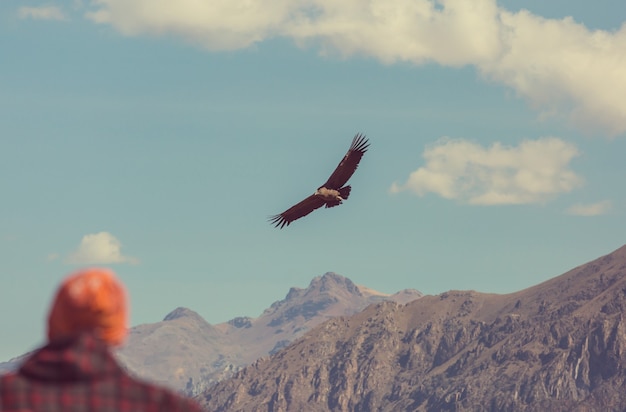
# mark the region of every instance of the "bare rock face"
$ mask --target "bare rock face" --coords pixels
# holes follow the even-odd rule
[[[142,378],[171,387],[191,396],[203,392],[216,383],[229,377],[258,358],[276,353],[286,347],[294,340],[315,326],[333,317],[354,314],[369,305],[384,300],[395,300],[402,301],[421,298],[422,294],[415,290],[407,290],[395,295],[387,295],[356,285],[345,277],[330,272],[314,278],[306,289],[292,287],[285,299],[274,303],[257,318],[242,316],[217,325],[211,325],[195,312],[185,308],[177,308],[166,316],[161,322],[133,327],[126,343],[116,354],[129,371]]]
[[[427,296],[404,305],[392,302],[382,302],[354,315],[334,318],[318,326],[290,346],[239,371],[235,376],[212,387],[196,398],[210,411],[448,411],[471,410],[502,411],[626,411],[626,246],[610,254],[534,287],[508,295],[485,294],[472,291],[452,291],[436,296]]]

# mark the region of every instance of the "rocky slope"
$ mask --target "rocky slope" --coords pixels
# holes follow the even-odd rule
[[[332,319],[312,330],[292,345],[270,358],[264,358],[237,373],[233,378],[219,383],[197,398],[209,411],[431,411],[485,410],[494,411],[626,411],[626,272],[626,246],[612,253],[534,287],[506,295],[484,294],[471,291],[452,291],[436,296],[427,296],[404,305],[388,302],[372,306],[353,316]]]

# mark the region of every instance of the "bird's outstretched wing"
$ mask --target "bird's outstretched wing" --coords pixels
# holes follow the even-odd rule
[[[369,146],[367,138],[362,134],[356,134],[348,151],[337,167],[323,186],[327,188],[339,189],[346,184],[357,168],[360,161],[363,155],[367,150]]]
[[[305,216],[324,205],[325,203],[323,199],[313,194],[280,214],[269,217],[269,222],[276,227],[282,228],[289,225],[293,221]]]

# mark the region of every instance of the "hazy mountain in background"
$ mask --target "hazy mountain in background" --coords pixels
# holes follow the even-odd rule
[[[330,272],[314,278],[306,289],[292,287],[285,299],[274,303],[257,318],[239,317],[218,325],[211,325],[195,312],[185,308],[178,308],[170,313],[160,322],[133,327],[125,344],[116,354],[128,371],[143,378],[181,390],[188,394],[194,394],[231,375],[236,371],[258,359],[278,351],[313,327],[333,317],[354,314],[371,304],[386,300],[404,303],[421,297],[422,293],[416,290],[407,289],[392,295],[384,294],[355,284],[348,278]],[[25,356],[21,356],[8,362],[0,363],[0,373],[15,369]]]
[[[4,362],[0,362],[0,375],[15,370],[32,352],[32,351],[27,353],[11,359],[8,361]]]
[[[198,398],[209,411],[431,411],[483,410],[500,411],[626,411],[626,245],[616,251],[539,285],[511,294],[501,295],[464,291],[452,291],[436,296],[427,296],[404,305],[388,302],[372,306],[355,315],[332,319],[314,329],[286,349],[269,358],[263,358],[209,389]]]

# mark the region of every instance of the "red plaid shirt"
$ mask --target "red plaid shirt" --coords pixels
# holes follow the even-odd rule
[[[17,372],[0,377],[0,412],[9,412],[157,412],[201,412],[200,407],[195,403],[168,390],[139,381],[129,376],[118,364],[109,351],[105,344],[87,334],[71,340],[54,341],[38,350],[28,358]]]

